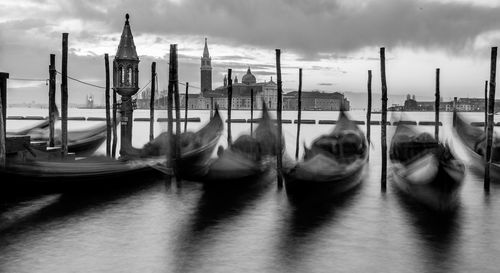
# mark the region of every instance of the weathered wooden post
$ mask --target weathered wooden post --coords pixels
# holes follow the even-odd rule
[[[372,71],[370,70],[368,70],[368,78],[367,87],[368,95],[367,114],[366,112],[367,120],[367,129],[366,127],[368,145],[370,145],[371,141],[370,139],[371,135],[371,117],[372,97],[372,89],[371,91],[372,85]]]
[[[7,80],[9,77],[9,73],[0,72],[0,167],[4,167],[6,163],[6,118],[7,98]]]
[[[497,51],[497,47],[492,47],[491,52],[490,78],[489,83],[489,92],[488,115],[488,121],[486,157],[485,172],[484,183],[484,187],[485,191],[489,192],[490,182],[490,166],[492,162],[492,150],[494,118],[495,97],[496,81],[496,71]]]
[[[232,69],[228,69],[228,94],[227,109],[228,113],[227,122],[228,129],[227,130],[227,140],[229,148],[232,144],[231,127],[231,119],[232,99]]]
[[[488,117],[487,112],[488,114],[488,82],[486,79],[485,83],[484,94],[485,100],[484,117],[484,129],[485,133],[487,131]]]
[[[169,79],[167,101],[168,128],[169,144],[169,148],[167,154],[167,168],[172,171],[176,176],[176,170],[174,165],[175,155],[176,147],[175,149],[175,144],[173,126],[173,104],[174,82],[175,82],[174,75],[175,74],[174,70],[175,62],[174,58],[175,54],[175,46],[170,44],[170,50],[169,73]],[[169,175],[168,181],[170,181],[170,177]]]
[[[150,105],[150,126],[149,139],[150,141],[154,139],[154,120],[155,102],[156,82],[156,62],[152,62],[151,69],[151,84]]]
[[[180,119],[181,121],[180,106],[179,86],[178,75],[178,67],[177,50],[177,46],[178,45],[174,44],[173,53],[174,51],[173,62],[174,66],[173,67],[173,75],[174,95],[175,111],[176,123],[175,146],[175,169],[176,181],[179,183],[181,180],[180,170],[181,168],[181,149],[180,140],[181,130]]]
[[[254,93],[253,88],[251,88],[250,93],[250,105],[251,103],[250,110],[250,121],[251,119],[250,126],[250,132],[252,137],[253,135],[253,120],[254,102]]]
[[[276,58],[277,80],[277,112],[278,134],[278,141],[276,149],[277,163],[277,184],[280,189],[283,185],[282,170],[282,85],[281,72],[280,55],[281,53],[280,49],[276,49]]]
[[[4,109],[5,109],[3,100],[2,99],[0,95],[0,167],[5,167],[6,161],[6,132],[5,128],[6,128],[4,116]]]
[[[113,133],[112,152],[112,157],[114,158],[116,157],[117,139],[117,97],[117,93],[114,89],[113,91],[113,107],[112,120],[113,128],[112,135]]]
[[[454,128],[456,126],[457,112],[457,97],[454,97],[453,107],[452,124]]]
[[[104,57],[105,61],[105,70],[106,80],[105,93],[106,121],[107,129],[106,134],[107,132],[106,145],[106,156],[111,156],[111,148],[112,128],[110,112],[110,83],[109,62],[109,57],[107,53],[106,53]]]
[[[210,119],[213,117],[214,113],[214,98],[212,97],[210,97]]]
[[[299,156],[299,147],[300,137],[301,117],[301,110],[302,106],[301,105],[302,85],[302,68],[299,68],[299,83],[298,90],[297,109],[297,127],[296,144],[295,159],[297,160]]]
[[[61,83],[61,122],[62,138],[61,140],[62,156],[66,158],[68,151],[68,137],[67,133],[68,129],[67,127],[68,107],[68,96],[67,75],[68,53],[68,33],[62,33],[62,67],[61,72],[62,76]]]
[[[54,147],[55,143],[54,137],[56,117],[56,96],[55,98],[56,90],[56,75],[55,54],[50,54],[49,75],[49,116],[48,114],[49,122],[49,147]]]
[[[435,104],[435,129],[434,136],[437,142],[438,140],[439,142],[439,117],[440,97],[440,70],[438,67],[436,70],[436,77]]]
[[[381,72],[382,97],[382,107],[381,136],[382,158],[381,183],[381,187],[384,192],[386,190],[387,168],[387,143],[386,139],[387,113],[387,89],[385,67],[385,49],[383,46],[380,50]]]
[[[185,111],[184,132],[187,132],[188,118],[188,96],[189,82],[186,82],[185,97]]]

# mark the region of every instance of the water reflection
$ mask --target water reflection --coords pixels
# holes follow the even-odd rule
[[[296,199],[288,199],[287,214],[284,218],[280,241],[278,248],[282,265],[286,268],[293,269],[300,264],[313,251],[313,247],[328,234],[325,228],[331,228],[337,224],[342,220],[342,216],[351,205],[356,202],[363,187],[363,183],[350,191],[329,200],[312,198],[305,201],[297,202]]]
[[[175,264],[176,272],[189,272],[199,270],[198,266],[203,263],[209,261],[220,254],[218,247],[225,244],[229,237],[232,230],[238,228],[237,219],[244,216],[246,212],[255,206],[266,192],[271,188],[273,179],[269,174],[259,178],[267,181],[256,181],[255,185],[260,186],[240,187],[228,187],[224,188],[212,187],[203,187],[200,197],[186,223],[183,227],[175,243],[176,244],[175,251],[176,255]],[[211,264],[216,265],[213,261]]]
[[[135,194],[140,191],[146,190],[155,184],[153,179],[144,179],[142,184],[133,184],[114,189],[109,189],[101,191],[85,192],[74,192],[57,195],[57,199],[52,199],[39,209],[29,214],[23,215],[21,210],[15,221],[5,222],[0,226],[0,238],[9,238],[11,241],[14,236],[25,235],[24,233],[29,232],[44,224],[52,222],[63,222],[75,216],[90,212],[98,213],[100,211],[105,209],[107,205],[113,204],[120,199],[126,198]],[[3,203],[5,208],[12,207],[18,204],[16,200],[11,203]],[[42,196],[38,197],[43,200],[51,196]],[[13,213],[8,211],[2,211],[1,213]]]
[[[460,239],[462,216],[462,208],[460,204],[455,210],[444,212],[440,212],[427,208],[411,199],[410,197],[396,190],[397,199],[404,210],[407,221],[414,230],[417,244],[421,250],[422,265],[426,267],[426,271],[449,272],[455,271],[454,268],[457,264],[456,260],[459,256],[459,252],[458,243]]]

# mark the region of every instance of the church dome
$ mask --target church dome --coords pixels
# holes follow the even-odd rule
[[[248,85],[257,83],[256,82],[256,78],[251,72],[250,67],[249,67],[246,74],[243,77],[241,82]]]

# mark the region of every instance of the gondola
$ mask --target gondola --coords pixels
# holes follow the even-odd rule
[[[484,131],[477,127],[470,125],[461,115],[457,114],[456,122],[453,128],[456,136],[464,146],[468,159],[467,161],[471,168],[477,173],[484,176],[486,151],[486,135]],[[493,139],[492,162],[490,165],[490,176],[493,181],[500,181],[500,139],[494,132]]]
[[[10,135],[27,135],[32,131],[36,130],[40,130],[48,128],[49,124],[49,120],[47,119],[43,119],[45,120],[40,120],[31,125],[27,126],[24,127],[17,130],[7,130],[6,133]]]
[[[86,129],[68,131],[68,152],[73,153],[78,157],[91,155],[103,144],[106,139],[106,131],[107,127],[106,123],[101,123],[97,125]],[[31,130],[25,134],[30,135],[31,141],[43,141],[47,142],[49,138],[49,133],[48,128],[40,128]],[[55,130],[55,145],[57,146],[61,145],[61,130]],[[43,154],[44,151],[36,151],[37,148],[33,149],[35,154]]]
[[[359,185],[363,179],[368,159],[368,144],[364,134],[355,123],[354,121],[350,120],[345,112],[341,111],[336,125],[330,134],[321,136],[313,141],[311,148],[305,150],[304,159],[297,164],[287,157],[284,161],[285,163],[283,168],[285,181],[286,191],[290,199],[298,201],[316,199],[316,200],[332,198],[339,194],[349,191]]]
[[[214,115],[206,125],[197,132],[184,132],[180,134],[180,148],[181,152],[179,165],[181,177],[185,179],[196,179],[205,175],[208,170],[208,163],[213,154],[222,134],[224,126],[217,107],[216,108]],[[170,151],[169,139],[168,132],[164,132],[151,141],[144,145],[142,149],[136,148],[127,149],[128,158],[165,158]]]
[[[162,174],[156,168],[158,162],[153,160],[132,160],[126,162],[100,156],[98,157],[90,157],[80,160],[45,161],[37,160],[18,161],[14,160],[7,162],[5,167],[0,168],[0,178],[1,176],[0,188],[2,192],[13,192],[30,193],[35,192],[52,193],[74,191],[96,190],[123,186],[133,184],[143,183],[145,177]]]
[[[237,188],[252,186],[257,186],[260,184],[265,184],[268,179],[266,179],[276,151],[277,135],[276,127],[270,117],[266,104],[263,103],[262,117],[259,121],[258,125],[253,135],[243,135],[237,138],[232,145],[224,150],[219,146],[218,157],[209,164],[209,172],[200,181],[209,187],[230,188],[228,187]]]
[[[439,142],[428,133],[420,133],[405,125],[398,125],[395,133],[392,139],[389,153],[392,164],[393,183],[399,191],[411,197],[416,201],[435,211],[451,211],[457,207],[458,203],[458,192],[462,183],[465,171],[464,165],[458,160],[453,157],[448,146]]]

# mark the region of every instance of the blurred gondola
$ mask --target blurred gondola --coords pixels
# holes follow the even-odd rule
[[[287,193],[290,199],[297,201],[305,201],[309,200],[330,198],[341,193],[351,190],[360,184],[364,176],[366,164],[368,160],[368,144],[365,136],[356,124],[347,115],[344,111],[341,111],[336,125],[330,134],[321,136],[314,141],[310,149],[306,148],[303,161],[296,163],[292,162],[288,157],[285,161],[284,172]]]
[[[457,115],[456,122],[454,128],[454,132],[460,141],[462,142],[468,157],[467,161],[475,172],[484,177],[486,150],[486,133],[478,127],[475,127],[466,122],[461,115]],[[495,133],[493,137],[492,164],[490,166],[490,175],[493,182],[500,181],[500,139]]]
[[[269,173],[272,160],[271,156],[275,155],[277,139],[276,127],[270,117],[266,104],[263,101],[263,107],[262,116],[254,133],[255,136],[245,135],[240,136],[231,146],[224,150],[219,146],[218,158],[211,162],[207,175],[201,179],[207,186],[214,187],[229,188],[227,187],[237,188],[244,185],[249,186],[254,186],[268,182],[265,175]]]
[[[408,126],[399,124],[392,139],[389,153],[393,166],[393,180],[396,187],[403,193],[407,194],[417,201],[436,211],[450,211],[456,208],[458,203],[458,192],[463,180],[465,169],[461,161],[454,158],[450,151],[449,147],[433,138],[429,133],[420,133],[416,131]]]

